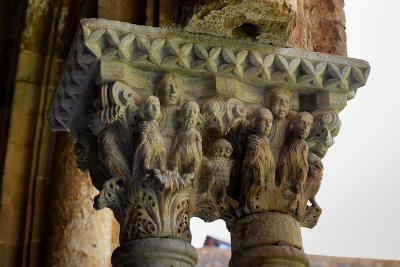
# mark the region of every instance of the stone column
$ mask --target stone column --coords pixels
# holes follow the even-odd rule
[[[304,253],[299,222],[290,215],[274,212],[267,212],[265,213],[256,213],[237,220],[230,228],[232,249],[232,257],[230,261],[230,266],[269,266],[273,267],[280,266],[291,266],[302,267],[309,266],[310,262],[309,257]]]

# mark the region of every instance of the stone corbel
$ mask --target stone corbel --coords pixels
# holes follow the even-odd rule
[[[68,130],[76,144],[77,165],[82,171],[90,173],[93,184],[100,192],[94,203],[95,209],[110,208],[121,225],[120,238],[121,246],[113,253],[113,266],[194,266],[197,260],[194,248],[189,244],[191,240],[189,221],[193,215],[208,221],[224,219],[231,231],[233,253],[231,266],[249,266],[260,261],[271,267],[282,261],[295,266],[306,266],[310,263],[303,251],[299,226],[315,227],[322,210],[315,200],[322,178],[323,166],[321,161],[339,131],[341,123],[338,114],[367,80],[370,68],[366,61],[290,48],[280,48],[260,43],[137,25],[100,19],[88,19],[82,21],[69,55],[64,71],[48,112],[48,121],[54,131]],[[252,225],[249,220],[260,226]]]

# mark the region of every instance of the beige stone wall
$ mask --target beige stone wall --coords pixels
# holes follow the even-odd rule
[[[48,128],[44,124],[44,113],[46,105],[46,86],[43,82],[50,74],[49,67],[52,63],[46,59],[49,43],[39,37],[41,31],[48,33],[51,32],[52,7],[48,9],[43,9],[40,3],[31,3],[26,12],[26,25],[21,40],[21,49],[19,54],[11,107],[10,121],[6,143],[5,162],[2,179],[2,184],[0,218],[0,261],[6,266],[20,266],[29,260],[29,251],[35,251],[40,238],[37,235],[38,226],[43,218],[43,207],[42,202],[45,196],[42,191],[45,187],[48,162],[49,148],[51,141]]]
[[[36,0],[29,0],[26,6],[22,5],[25,23],[19,42],[19,50],[15,77],[10,77],[14,82],[11,108],[10,121],[6,138],[1,140],[2,144],[6,149],[4,153],[4,167],[1,178],[0,237],[0,266],[42,266],[44,256],[42,252],[47,245],[44,241],[48,232],[51,227],[48,223],[48,217],[63,215],[68,208],[66,204],[63,209],[54,209],[46,210],[46,201],[48,197],[49,172],[52,160],[53,135],[48,128],[46,120],[46,110],[58,81],[59,74],[77,26],[81,12],[93,10],[93,1],[66,0],[62,1]],[[71,234],[78,235],[91,228],[87,224],[88,217],[81,225],[78,220],[73,221],[75,226],[67,233],[62,230],[51,236],[62,241],[65,234]],[[74,158],[69,157],[65,165],[76,171]],[[110,222],[106,228],[111,229],[112,217],[111,214],[102,215],[102,222],[107,218]],[[68,179],[71,172],[64,172],[60,169],[54,172]],[[84,244],[79,248],[80,242],[76,242],[76,252],[85,251]],[[108,248],[111,241],[111,230],[108,233]],[[109,255],[105,263],[109,264]],[[64,266],[72,266],[65,262]],[[5,4],[2,8],[8,8]],[[89,195],[85,195],[89,201]],[[62,229],[69,225],[65,224]],[[64,146],[71,145],[63,143]]]
[[[110,266],[110,261],[112,250],[111,244],[112,239],[113,217],[111,210],[107,209],[96,211],[93,207],[93,197],[99,193],[92,185],[89,175],[84,174],[77,169],[75,162],[75,155],[72,142],[70,141],[69,136],[66,132],[57,134],[56,146],[54,150],[54,155],[50,179],[47,211],[48,209],[46,233],[46,266],[95,266],[101,267]]]
[[[303,48],[312,51],[347,56],[346,30],[344,9],[344,0],[297,0],[298,11],[298,15],[295,28],[289,40],[288,45],[297,48]]]

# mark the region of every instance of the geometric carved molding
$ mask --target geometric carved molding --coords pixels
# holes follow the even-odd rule
[[[81,131],[85,122],[78,124],[71,122],[83,115],[75,111],[73,117],[71,111],[85,105],[86,96],[95,92],[96,88],[93,78],[98,84],[120,80],[124,74],[118,73],[113,67],[110,72],[107,65],[111,62],[120,69],[128,67],[154,71],[173,71],[180,74],[196,76],[206,76],[231,77],[246,85],[267,88],[273,86],[285,86],[294,94],[315,94],[318,102],[316,108],[340,111],[346,104],[346,99],[353,98],[358,88],[366,84],[370,69],[369,64],[362,60],[327,54],[306,51],[301,49],[283,48],[248,41],[193,34],[185,32],[138,25],[101,19],[85,19],[80,22],[82,27],[79,31],[71,48],[70,54],[56,94],[58,98],[63,98],[61,106],[54,104],[49,108],[56,112],[49,112],[49,121],[53,130],[70,130],[72,139],[76,139],[75,131]],[[94,71],[100,71],[100,77],[95,77]],[[58,114],[57,119],[50,114]],[[339,102],[338,106],[334,105]]]
[[[126,23],[112,22],[97,19],[82,21],[85,45],[101,60],[114,60],[127,62],[131,65],[147,66],[153,69],[160,69],[167,68],[176,72],[182,71],[194,73],[234,77],[245,82],[269,85],[288,84],[292,90],[304,90],[321,89],[331,91],[353,92],[366,83],[370,68],[368,63],[364,61],[345,57],[306,51],[300,49],[284,48],[279,48],[259,43],[186,33],[144,26],[132,25]]]

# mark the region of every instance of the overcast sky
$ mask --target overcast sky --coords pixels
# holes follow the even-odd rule
[[[372,68],[367,85],[359,89],[356,96],[340,114],[342,125],[341,131],[323,161],[325,168],[321,189],[315,198],[323,210],[323,212],[315,229],[302,229],[305,253],[323,255],[391,259],[400,260],[400,119],[396,113],[399,109],[400,97],[400,0],[367,1],[363,0],[345,0],[345,10],[347,22],[348,56],[368,61]],[[194,246],[201,247],[207,233],[225,240],[229,240],[229,233],[221,220],[207,225],[197,218],[192,218],[191,225]]]

